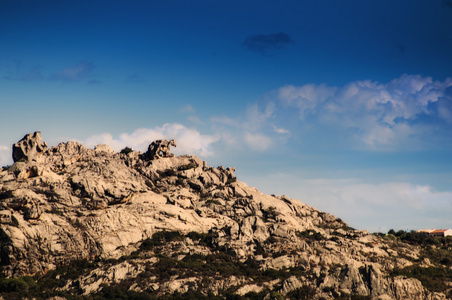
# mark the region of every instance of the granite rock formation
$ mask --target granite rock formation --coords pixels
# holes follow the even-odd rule
[[[34,158],[40,153],[46,150],[47,144],[42,141],[41,133],[38,131],[32,134],[28,134],[18,142],[13,145],[13,149],[12,154],[14,162],[17,162],[22,160],[27,161]]]
[[[371,299],[445,299],[445,295],[427,290],[419,280],[402,276],[388,276],[392,270],[409,266],[420,257],[420,249],[403,243],[393,249],[389,242],[367,232],[351,229],[341,219],[286,196],[265,195],[235,178],[235,168],[211,167],[196,156],[184,155],[176,157],[169,152],[169,145],[175,146],[174,141],[156,141],[145,154],[138,152],[116,153],[105,144],[89,149],[77,142],[67,142],[48,148],[42,141],[40,132],[26,136],[13,147],[14,164],[0,171],[0,272],[8,278],[24,278],[31,275],[39,283],[42,278],[55,282],[51,291],[64,299],[65,293],[82,297],[104,293],[111,287],[120,286],[131,293],[156,297],[189,294],[221,297],[259,295],[265,298],[331,299],[353,297],[367,297]],[[62,269],[84,266],[76,275]]]

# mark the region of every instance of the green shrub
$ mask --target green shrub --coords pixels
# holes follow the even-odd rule
[[[206,236],[206,234],[193,231],[189,232],[186,236],[191,239],[194,240],[201,240],[205,238]]]
[[[18,292],[27,293],[29,289],[29,286],[22,276],[18,278],[4,278],[0,279],[0,291],[7,293]]]
[[[169,242],[174,241],[182,241],[185,237],[178,232],[176,231],[160,231],[153,234],[152,238],[149,239],[149,238],[143,241],[139,248],[141,250],[151,250],[155,247],[164,245]]]
[[[312,287],[307,285],[303,285],[302,287],[288,293],[286,296],[290,299],[304,300],[308,300],[312,299],[316,292],[315,288]]]
[[[129,147],[127,147],[123,148],[120,152],[122,154],[128,154],[134,151],[133,149]]]
[[[301,238],[312,241],[320,241],[325,239],[325,237],[320,233],[309,229],[309,230],[302,231],[304,232],[298,231],[296,232],[297,236],[301,237]]]
[[[116,300],[150,300],[157,299],[146,292],[141,292],[141,293],[128,290],[129,286],[121,284],[106,286],[102,288],[102,290],[96,295],[102,297],[101,299]]]
[[[448,286],[444,283],[452,281],[452,270],[450,269],[434,267],[423,268],[416,265],[413,265],[402,269],[394,269],[390,276],[396,276],[403,275],[403,276],[415,278],[421,281],[423,286],[430,291],[435,292],[445,292]]]
[[[275,220],[278,215],[280,214],[275,207],[271,206],[266,210],[263,210],[263,219],[266,220],[271,219]]]
[[[213,248],[213,250],[220,250],[222,249],[217,249],[216,245],[214,243],[215,238],[218,237],[218,233],[217,233],[210,231],[207,233],[189,232],[186,236],[193,240],[197,240],[199,245],[204,246],[211,248]]]

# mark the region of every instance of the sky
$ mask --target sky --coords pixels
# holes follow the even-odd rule
[[[39,131],[50,146],[76,139],[91,148],[104,143],[119,151],[127,146],[143,152],[154,139],[177,139],[175,154],[196,154],[212,166],[235,167],[239,179],[267,194],[286,195],[339,217],[356,229],[386,232],[390,229],[452,228],[452,0],[338,0],[228,1],[135,0],[59,1],[0,0],[0,165],[12,164],[11,145],[28,133]]]

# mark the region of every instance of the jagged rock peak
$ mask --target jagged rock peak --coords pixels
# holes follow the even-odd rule
[[[149,145],[148,150],[143,155],[144,159],[149,160],[151,160],[166,157],[175,157],[173,156],[175,155],[170,152],[170,146],[176,147],[176,143],[174,139],[170,140],[157,140],[153,142]]]
[[[2,229],[6,238],[0,258],[4,273],[13,275],[35,273],[76,258],[113,257],[127,253],[129,247],[161,230],[175,230],[186,233],[193,231],[204,233],[211,231],[219,232],[224,244],[234,240],[237,255],[242,258],[253,254],[253,246],[247,244],[254,240],[263,242],[273,235],[289,239],[295,237],[295,233],[318,224],[346,226],[341,220],[323,213],[296,200],[265,195],[237,180],[234,168],[212,167],[197,157],[188,155],[176,156],[170,153],[169,146],[175,146],[175,141],[158,140],[152,143],[145,155],[135,151],[122,151],[116,154],[108,145],[99,145],[90,150],[78,142],[61,143],[48,149],[43,145],[40,133],[25,136],[18,144],[26,150],[29,160],[16,162],[0,172],[0,209],[5,211]],[[37,244],[37,236],[45,238]],[[30,155],[33,149],[37,149],[35,156]],[[27,262],[18,257],[28,257]],[[26,142],[33,147],[25,147]]]
[[[25,135],[22,139],[13,145],[12,150],[12,156],[14,162],[23,161],[28,161],[33,159],[39,154],[43,152],[47,149],[47,144],[42,141],[41,132],[37,130],[36,132]]]

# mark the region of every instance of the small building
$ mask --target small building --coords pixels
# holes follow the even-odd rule
[[[438,230],[434,230],[430,232],[429,231],[429,235],[440,236],[446,237],[447,236],[452,236],[452,229],[442,229]]]
[[[419,230],[416,232],[428,233],[429,235],[436,236],[440,236],[444,237],[448,236],[452,236],[452,229],[422,229],[424,230]]]

